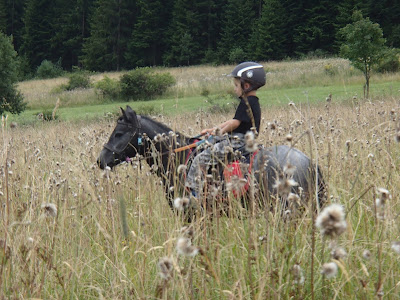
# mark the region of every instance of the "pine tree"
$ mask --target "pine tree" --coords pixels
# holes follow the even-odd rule
[[[54,2],[51,0],[28,0],[27,3],[24,19],[25,29],[23,40],[22,51],[28,58],[31,68],[35,68],[40,65],[41,62],[46,59],[50,60],[54,60],[51,51],[51,40],[53,36],[52,25],[54,21],[53,12],[53,6]]]
[[[166,9],[159,0],[138,0],[138,8],[139,10],[137,19],[132,32],[132,36],[128,44],[128,50],[125,55],[125,57],[130,67],[155,65],[161,63],[160,58],[161,56],[159,51],[162,46],[163,40],[159,38],[162,37],[164,29],[163,24],[165,22],[162,18]]]
[[[275,60],[282,59],[285,55],[284,42],[282,38],[285,28],[285,12],[280,0],[265,0],[262,9],[261,17],[254,35],[252,39],[254,42],[254,53],[256,60]]]
[[[90,35],[85,41],[83,47],[82,62],[86,69],[99,71],[120,70],[125,64],[124,53],[127,49],[128,40],[131,35],[131,29],[135,20],[135,8],[136,2],[132,0],[125,2],[121,0],[97,0],[94,5],[94,10],[90,20]]]
[[[63,68],[70,69],[74,66],[79,66],[79,58],[82,54],[82,48],[84,39],[88,36],[88,30],[87,21],[90,8],[94,0],[56,0],[55,15],[58,16],[58,22],[53,24],[54,31],[54,35],[51,41],[52,49],[61,59]]]
[[[221,62],[239,62],[238,59],[244,61],[252,58],[252,52],[249,45],[249,41],[252,34],[257,25],[257,20],[253,9],[246,0],[228,0],[228,1],[224,9],[225,12],[223,20],[220,41],[218,44],[218,51]],[[241,55],[241,59],[237,57]]]
[[[203,50],[200,41],[202,32],[200,32],[200,20],[196,2],[185,0],[176,0],[173,7],[171,24],[168,30],[168,38],[167,42],[169,46],[163,58],[165,63],[171,65],[187,65],[199,63],[201,59],[201,54]]]
[[[400,16],[400,0],[378,0],[373,1],[369,0],[369,15],[372,21],[376,22],[380,25],[387,40],[388,45],[395,47],[400,47],[400,26],[399,22]]]
[[[26,105],[23,101],[23,97],[17,90],[15,84],[17,81],[17,63],[16,59],[17,55],[16,51],[14,49],[10,39],[4,34],[0,32],[0,100],[0,115],[2,115],[5,111],[9,111],[11,113],[20,113],[25,109]]]

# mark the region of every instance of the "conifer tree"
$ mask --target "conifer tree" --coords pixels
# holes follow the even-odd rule
[[[219,57],[222,62],[227,62],[227,56],[230,62],[238,62],[234,52],[241,53],[241,61],[252,59],[251,55],[252,51],[250,51],[249,46],[250,45],[249,41],[252,34],[257,25],[257,20],[255,17],[255,12],[246,0],[228,0],[228,1],[224,9],[225,14],[224,14],[220,39],[218,46]]]
[[[163,6],[160,0],[137,0],[138,10],[138,15],[133,29],[131,38],[128,43],[128,48],[125,57],[127,61],[127,64],[130,68],[138,66],[147,66],[159,64],[161,63],[160,58],[160,51],[163,46],[163,41],[160,37],[164,36],[164,26],[165,20],[162,18],[167,8]]]
[[[261,16],[257,29],[252,39],[254,42],[254,52],[256,60],[275,60],[282,59],[285,55],[284,43],[281,37],[284,35],[285,25],[285,11],[279,0],[264,0]]]
[[[23,40],[22,51],[28,58],[31,68],[33,69],[40,65],[42,61],[46,59],[50,60],[54,60],[51,51],[51,40],[53,36],[52,25],[54,21],[53,10],[53,0],[28,0],[26,4],[26,9],[24,17],[25,30]]]
[[[14,49],[10,39],[4,34],[0,32],[0,100],[0,116],[6,111],[13,113],[20,113],[25,109],[26,105],[23,101],[23,97],[17,90],[15,84],[17,81],[17,63],[16,59],[17,55],[16,51]]]

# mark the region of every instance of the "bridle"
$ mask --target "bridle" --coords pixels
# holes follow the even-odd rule
[[[142,136],[141,131],[141,125],[140,121],[136,118],[137,124],[136,126],[130,123],[125,122],[121,120],[118,120],[117,123],[120,126],[128,127],[128,129],[130,132],[129,138],[127,142],[122,149],[118,149],[113,145],[109,142],[104,145],[104,148],[110,151],[119,155],[122,155],[128,146],[135,148],[137,154],[138,152],[139,154],[139,149],[135,147],[135,146],[131,144],[132,139],[134,138],[137,133],[138,137],[138,147],[143,146]]]

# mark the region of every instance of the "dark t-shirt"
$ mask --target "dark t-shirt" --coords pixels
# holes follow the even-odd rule
[[[242,122],[233,132],[234,133],[241,133],[246,134],[247,131],[250,131],[251,127],[255,126],[258,133],[260,128],[261,114],[261,110],[258,97],[254,96],[249,96],[247,99],[251,109],[251,112],[244,99],[240,98],[240,103],[236,110],[235,115],[233,118]],[[253,116],[254,121],[254,125],[253,125],[251,116]]]

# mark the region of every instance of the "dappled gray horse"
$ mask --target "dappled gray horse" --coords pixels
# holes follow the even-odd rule
[[[165,188],[165,192],[171,206],[175,195],[182,195],[184,188],[183,178],[177,174],[178,166],[187,164],[192,153],[192,148],[184,151],[174,152],[177,148],[192,144],[195,140],[174,132],[166,126],[148,117],[137,115],[128,105],[124,111],[121,107],[122,114],[118,119],[117,124],[108,141],[104,146],[97,161],[100,168],[113,167],[136,156],[140,160],[145,160],[156,172],[162,179]],[[247,168],[254,177],[254,181],[257,186],[257,199],[263,204],[270,203],[270,198],[277,199],[275,195],[286,200],[289,198],[305,200],[311,195],[315,196],[320,204],[324,198],[324,182],[319,168],[313,166],[309,158],[299,150],[283,145],[266,148],[260,147],[258,151],[247,154]],[[225,187],[229,185],[225,181],[230,181],[238,189],[239,182],[245,182],[241,189],[236,190],[236,194],[244,198],[243,192],[248,189],[250,176],[244,173],[244,178],[236,182],[232,182],[238,171],[234,177],[232,172],[221,172]]]

